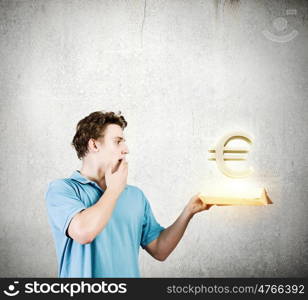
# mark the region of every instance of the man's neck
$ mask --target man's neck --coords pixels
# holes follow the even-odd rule
[[[105,170],[95,167],[93,163],[83,161],[82,166],[80,170],[80,174],[90,180],[95,182],[104,190],[106,190],[105,174]]]

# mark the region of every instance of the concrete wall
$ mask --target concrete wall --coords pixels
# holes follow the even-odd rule
[[[208,160],[207,150],[225,133],[240,129],[254,136],[250,163],[256,171],[247,181],[253,185],[265,185],[275,205],[262,207],[215,207],[194,217],[178,247],[164,263],[157,262],[141,249],[140,262],[142,277],[219,277],[300,276],[307,275],[307,212],[308,82],[308,6],[306,1],[62,1],[7,1],[0,1],[0,95],[1,107],[0,134],[1,138],[0,191],[1,199],[0,220],[0,276],[56,277],[57,265],[54,244],[47,219],[44,197],[48,181],[68,176],[81,165],[70,144],[78,120],[95,110],[121,110],[129,123],[126,133],[129,149],[129,183],[141,187],[149,199],[156,217],[162,225],[167,226],[173,222],[193,194],[211,187],[212,181],[221,186],[228,180],[217,168],[215,162]]]

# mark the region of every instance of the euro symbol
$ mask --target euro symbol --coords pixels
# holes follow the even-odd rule
[[[245,141],[250,144],[254,143],[253,142],[253,138],[249,135],[243,132],[233,132],[228,134],[221,138],[217,144],[215,149],[212,148],[208,150],[211,153],[215,153],[213,157],[209,158],[209,160],[216,160],[217,166],[222,173],[229,177],[236,178],[240,178],[247,177],[252,174],[254,168],[250,167],[240,171],[235,171],[228,167],[225,163],[226,160],[237,160],[242,161],[247,159],[242,155],[237,155],[237,157],[233,156],[232,154],[243,154],[248,153],[248,150],[246,149],[231,147],[227,147],[227,145],[231,140],[236,139],[240,139]],[[229,155],[226,153],[232,153]]]

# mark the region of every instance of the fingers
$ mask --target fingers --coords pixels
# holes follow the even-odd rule
[[[123,170],[124,169],[128,166],[128,161],[127,163],[125,156],[121,161],[121,163],[119,169]]]
[[[121,172],[125,170],[127,168],[128,164],[125,158],[123,158],[120,162],[116,172]]]
[[[202,194],[199,192],[192,197],[194,200],[200,199],[201,201],[200,195]]]

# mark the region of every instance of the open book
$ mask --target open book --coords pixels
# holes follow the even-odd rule
[[[220,206],[239,205],[264,205],[273,204],[266,191],[265,188],[262,191],[260,196],[255,198],[236,197],[216,196],[211,196],[205,195],[201,193],[199,196],[202,201],[207,204],[211,204]]]

